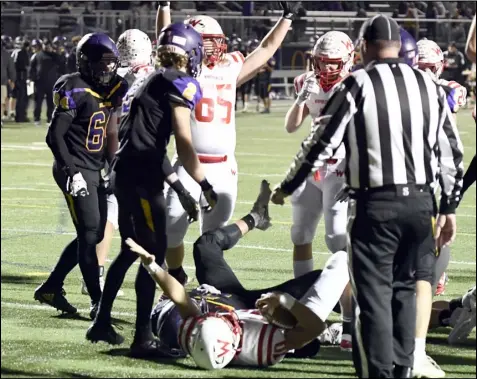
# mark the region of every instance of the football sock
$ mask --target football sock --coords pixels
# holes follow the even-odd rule
[[[426,354],[425,350],[426,342],[426,338],[415,338],[415,345],[414,354],[415,358],[417,356],[425,355]]]
[[[345,334],[351,336],[352,334],[352,322],[350,319],[342,317],[343,322],[342,323],[343,328],[342,330],[342,334]]]
[[[64,280],[69,273],[78,263],[78,241],[76,237],[75,239],[68,244],[64,249],[56,265],[52,271],[49,277],[45,283],[47,286],[56,289],[62,288]]]
[[[154,297],[156,288],[156,284],[145,268],[141,264],[136,277],[135,286],[137,299],[136,332],[135,331],[134,341],[139,343],[148,341],[153,339],[150,317],[154,303]]]
[[[293,264],[294,277],[296,278],[301,276],[311,271],[313,271],[313,266],[314,264],[313,259],[310,259],[306,260],[294,261]]]
[[[183,285],[185,285],[187,276],[182,266],[179,267],[174,269],[170,269],[169,268],[168,273],[172,276]]]
[[[96,250],[96,244],[93,238],[87,236],[82,238],[78,238],[78,249],[79,265],[84,281],[93,304],[99,303],[102,293],[99,281],[99,268]],[[90,233],[88,231],[84,234]]]

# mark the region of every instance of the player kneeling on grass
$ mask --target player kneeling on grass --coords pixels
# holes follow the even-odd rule
[[[232,248],[242,236],[255,227],[263,230],[269,227],[268,204],[271,193],[268,182],[262,181],[261,192],[250,213],[234,224],[205,233],[194,243],[194,256],[197,278],[201,286],[193,291],[187,292],[179,282],[156,264],[153,256],[129,238],[126,242],[130,248],[141,257],[142,264],[163,290],[167,298],[158,304],[152,315],[153,330],[160,339],[160,346],[165,356],[178,357],[189,354],[198,366],[205,369],[222,368],[230,364],[247,366],[264,367],[279,363],[291,350],[299,357],[309,357],[317,354],[319,346],[317,338],[326,328],[326,319],[337,303],[349,279],[346,253],[337,253],[329,258],[323,271],[317,270],[274,287],[261,290],[248,290],[243,287],[223,257],[223,251]]]

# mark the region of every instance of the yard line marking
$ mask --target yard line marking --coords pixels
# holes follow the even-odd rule
[[[51,311],[56,310],[52,307],[43,305],[29,304],[20,303],[12,302],[1,301],[1,306],[10,308],[19,309],[40,310]],[[115,316],[133,317],[137,315],[134,313],[122,312],[112,311],[111,314]],[[90,310],[88,309],[78,309],[78,313],[85,313],[89,314]]]
[[[51,235],[69,235],[73,236],[77,234],[73,232],[68,232],[58,233],[54,231],[45,231],[29,229],[3,228],[1,230],[2,232],[21,233],[31,233]],[[240,244],[235,245],[235,248],[249,249],[256,250],[270,251],[287,252],[291,254],[293,248],[287,249],[261,246],[259,245],[254,245]],[[449,262],[455,264],[468,265],[475,265],[477,262],[457,261],[451,261]],[[320,255],[329,255],[332,253],[326,252],[314,251],[313,254]],[[185,244],[190,245],[194,244],[194,242],[188,241],[184,241]],[[120,236],[113,236],[114,239],[120,239]]]

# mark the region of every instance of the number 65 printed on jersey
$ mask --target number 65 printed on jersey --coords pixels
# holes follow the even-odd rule
[[[219,122],[223,124],[229,124],[231,120],[232,112],[234,106],[232,102],[224,99],[224,97],[227,97],[225,91],[233,89],[231,85],[221,85],[217,84],[214,88],[210,88],[217,91],[216,96],[206,96],[204,91],[204,96],[195,107],[195,117],[197,121],[204,123]]]
[[[87,150],[91,152],[97,152],[101,151],[103,147],[106,127],[107,122],[107,118],[104,111],[98,111],[93,113],[90,119],[88,127],[88,132],[85,143]]]

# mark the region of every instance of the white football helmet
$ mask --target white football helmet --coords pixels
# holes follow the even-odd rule
[[[313,49],[313,68],[322,88],[326,91],[339,82],[349,74],[352,68],[354,60],[354,46],[349,36],[342,32],[338,31],[331,31],[326,33],[318,39]],[[326,66],[330,64],[339,66],[335,69]]]
[[[136,29],[129,29],[120,35],[116,44],[120,55],[120,66],[134,69],[136,66],[147,65],[152,65],[152,44],[149,37],[143,31]]]
[[[192,357],[198,367],[209,370],[225,368],[235,356],[240,342],[241,333],[241,329],[238,324],[238,320],[235,314],[231,317],[228,315],[220,315],[211,315],[191,317],[183,321],[179,334],[179,342],[182,349]]]
[[[195,30],[201,34],[204,42],[205,58],[206,64],[212,66],[216,64],[221,60],[222,60],[227,51],[227,47],[226,38],[220,25],[215,19],[209,16],[201,15],[196,15],[185,20],[184,23],[192,25]]]
[[[443,53],[440,47],[435,42],[431,40],[424,39],[417,42],[418,50],[418,68],[426,72],[431,76],[434,81],[437,81],[442,73],[444,66],[444,58]]]

